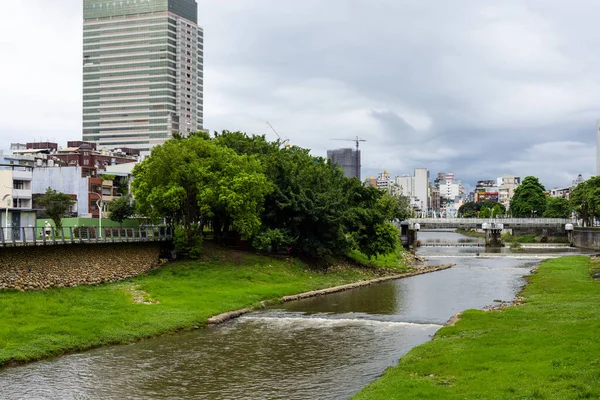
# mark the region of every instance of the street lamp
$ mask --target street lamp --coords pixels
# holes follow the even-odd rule
[[[6,234],[8,234],[9,225],[8,218],[8,214],[9,208],[12,202],[11,196],[12,195],[8,194],[3,197],[2,201],[5,202],[6,206],[6,215],[5,220],[6,230]]]
[[[98,236],[101,240],[102,236],[102,211],[103,203],[102,196],[98,193],[89,191],[91,192],[88,193],[97,195],[99,198],[96,203],[99,209],[99,232]]]

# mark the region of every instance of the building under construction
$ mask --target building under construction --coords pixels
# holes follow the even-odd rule
[[[343,170],[346,177],[350,178],[355,177],[360,179],[361,171],[361,157],[360,150],[355,150],[351,148],[342,148],[344,149],[327,150],[327,158],[332,161],[332,163],[340,166]]]

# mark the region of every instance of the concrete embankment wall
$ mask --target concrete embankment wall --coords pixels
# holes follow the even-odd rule
[[[518,227],[512,228],[512,234],[521,236],[522,235],[529,235],[534,234],[539,237],[554,238],[567,238],[567,232],[564,226],[558,227]]]
[[[575,247],[594,250],[600,250],[600,229],[584,228],[576,228],[573,232],[573,242],[572,242]]]
[[[0,249],[0,289],[37,290],[55,287],[69,287],[81,285],[89,285],[124,280],[145,273],[159,265],[159,258],[161,247],[161,243],[141,243],[125,244],[101,244],[45,246],[4,248]]]

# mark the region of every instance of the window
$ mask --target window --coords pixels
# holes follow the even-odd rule
[[[84,163],[84,165],[88,166],[90,164],[89,159],[85,159],[83,163]]]
[[[13,189],[21,190],[25,188],[25,182],[23,181],[15,180],[17,181],[13,181]]]

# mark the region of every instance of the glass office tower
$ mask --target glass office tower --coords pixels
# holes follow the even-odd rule
[[[202,129],[203,123],[203,30],[197,24],[198,7],[195,0],[84,0],[83,75],[83,140],[97,143],[99,148],[135,148],[144,152],[170,138],[173,133],[187,134]]]

